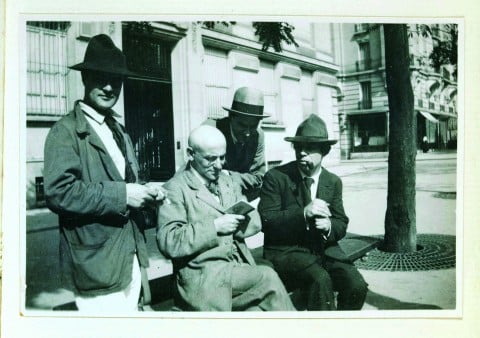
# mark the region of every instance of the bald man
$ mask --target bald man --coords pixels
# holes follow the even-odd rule
[[[256,266],[243,238],[256,234],[260,229],[260,218],[255,210],[246,215],[226,214],[226,209],[243,198],[240,184],[221,171],[225,162],[226,142],[222,133],[214,127],[203,125],[192,131],[189,137],[187,153],[189,161],[185,169],[177,174],[164,185],[171,203],[162,205],[159,210],[157,233],[157,240],[161,252],[173,261],[175,277],[175,305],[181,309],[189,311],[288,311],[295,310],[285,289],[277,274],[268,266]]]

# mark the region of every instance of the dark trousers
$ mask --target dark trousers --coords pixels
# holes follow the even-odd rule
[[[281,260],[273,260],[274,265],[280,276],[289,290],[300,289],[304,296],[307,310],[316,311],[335,310],[334,291],[338,291],[336,310],[360,310],[363,306],[368,288],[366,283],[362,276],[353,264],[334,260],[328,258],[324,260],[317,256],[313,261],[310,256],[312,263],[299,270],[295,264],[283,264]],[[289,259],[283,261],[285,263]]]
[[[365,281],[363,277],[355,267],[353,264],[338,261],[326,258],[325,267],[332,281],[333,290],[338,292],[337,301],[337,310],[359,310],[363,307],[368,289],[368,285]]]

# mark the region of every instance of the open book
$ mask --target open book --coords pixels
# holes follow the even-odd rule
[[[249,213],[254,210],[254,209],[255,208],[245,201],[242,200],[237,202],[233,205],[228,208],[225,212],[227,214],[247,215]]]

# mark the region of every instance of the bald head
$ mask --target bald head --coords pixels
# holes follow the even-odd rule
[[[226,148],[226,141],[224,136],[221,131],[214,127],[207,125],[202,125],[192,130],[189,136],[188,143],[189,147],[196,151],[204,151],[210,148],[225,146]]]
[[[226,142],[224,135],[216,128],[207,125],[203,125],[191,131],[188,141],[189,146],[187,151],[190,163],[196,171],[208,181],[217,181],[225,162]]]

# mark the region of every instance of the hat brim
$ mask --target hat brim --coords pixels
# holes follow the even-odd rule
[[[315,143],[328,144],[332,145],[338,142],[338,140],[330,140],[322,138],[317,137],[305,136],[296,136],[294,137],[285,137],[284,140],[294,143],[296,142],[301,143]]]
[[[100,72],[114,74],[126,76],[138,76],[139,74],[130,71],[125,69],[103,68],[98,67],[90,63],[86,62],[84,62],[68,67],[71,69],[80,71],[84,71],[84,70]]]
[[[242,115],[251,117],[255,117],[261,119],[265,118],[270,117],[270,115],[262,114],[263,115],[256,114],[246,113],[239,111],[224,107],[221,107],[225,110],[233,113]]]

